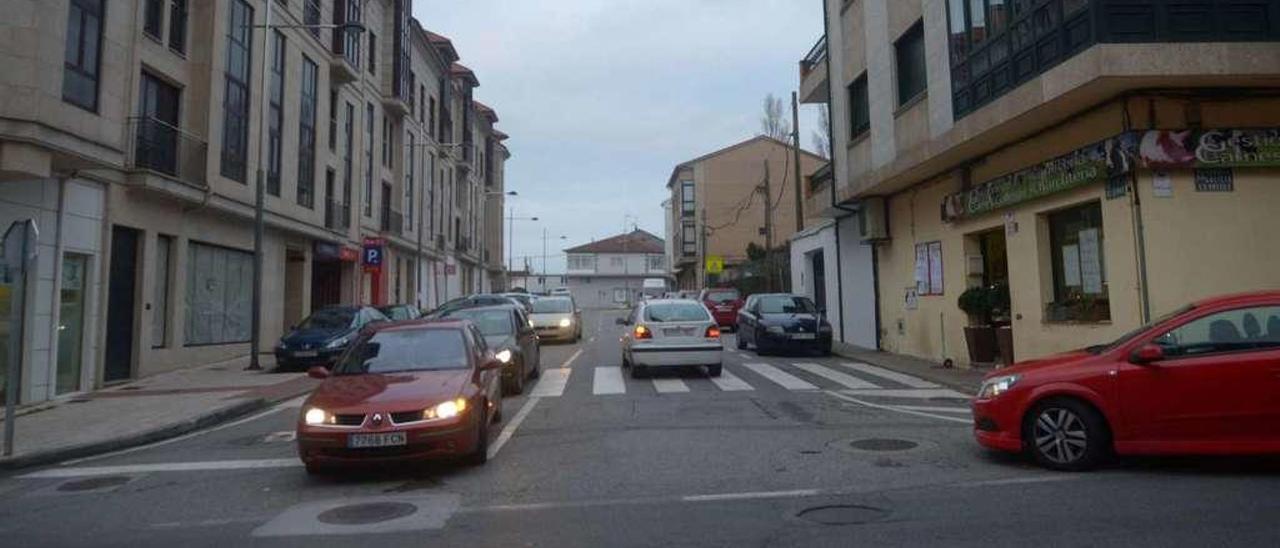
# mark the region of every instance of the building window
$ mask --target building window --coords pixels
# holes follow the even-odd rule
[[[364,145],[365,155],[364,154],[365,172],[363,206],[363,212],[366,217],[371,217],[373,213],[374,180],[373,175],[373,149],[375,106],[369,102],[366,106]]]
[[[869,94],[867,74],[863,73],[848,86],[850,115],[850,140],[855,139],[867,132],[870,128]]]
[[[336,89],[331,89],[329,96],[329,125],[328,146],[331,151],[336,151],[336,144],[338,132],[338,93]]]
[[[688,217],[694,216],[696,211],[695,190],[694,181],[681,181],[681,215]]]
[[[368,72],[371,74],[376,74],[376,60],[377,58],[376,35],[370,32],[368,37],[369,41],[368,62]]]
[[[390,163],[390,145],[391,137],[389,119],[385,114],[382,118],[382,144],[381,153],[382,165],[385,167],[389,167]]]
[[[223,176],[242,183],[246,183],[250,96],[249,92],[251,60],[251,26],[253,19],[253,9],[243,0],[231,0],[230,5],[224,94],[221,163],[220,171]]]
[[[299,128],[297,204],[309,208],[313,208],[315,195],[316,130],[315,129],[317,105],[318,65],[303,54]]]
[[[283,101],[286,47],[285,36],[277,30],[272,33],[272,52],[269,96],[268,133],[267,193],[279,197],[281,192],[282,150],[282,138],[284,118]]]
[[[570,255],[568,258],[568,270],[573,271],[595,271],[595,256],[591,255]]]
[[[169,311],[170,273],[172,257],[173,237],[165,235],[158,235],[155,262],[155,276],[153,290],[152,330],[151,339],[153,349],[167,347],[167,324]]]
[[[67,32],[65,44],[63,84],[62,92],[64,101],[93,112],[97,112],[98,102],[98,80],[100,63],[101,34],[104,11],[104,0],[71,0],[68,13]]]
[[[250,338],[251,295],[253,254],[247,252],[216,246],[192,242],[189,247],[187,264],[185,341],[187,346],[240,343],[248,342]]]
[[[314,37],[319,38],[320,30],[318,27],[321,23],[321,10],[319,0],[304,0],[303,4],[304,16],[304,25],[311,27],[307,29]]]
[[[412,41],[410,32],[412,27],[411,1],[407,0],[394,0],[393,5],[393,12],[394,22],[393,26],[394,36],[392,46],[392,87],[394,96],[403,100],[414,93],[414,83],[412,79],[406,80],[406,76],[411,66]]]
[[[650,271],[662,271],[665,267],[665,257],[661,255],[650,255],[647,259],[647,269]]]
[[[343,204],[348,207],[346,211],[347,216],[344,220],[344,226],[348,226],[350,211],[352,203],[353,170],[354,112],[354,104],[346,102],[346,117],[344,125],[343,178]]]
[[[143,70],[140,85],[140,109],[134,145],[134,159],[136,167],[142,167],[171,175],[178,175],[179,161],[179,119],[181,99],[181,93],[179,89],[159,79]]]
[[[144,19],[143,32],[159,41],[163,33],[163,16],[164,0],[146,0],[144,10]]]
[[[686,256],[697,256],[697,238],[696,225],[693,220],[687,220],[682,223],[682,254]]]
[[[429,133],[434,133],[436,126],[436,108],[437,110],[436,100],[433,96],[428,99],[429,108],[427,128]]]
[[[625,265],[625,261],[624,257],[613,256],[615,257],[610,257],[610,268],[621,268]]]
[[[1046,216],[1049,229],[1053,278],[1053,302],[1048,304],[1046,317],[1050,321],[1076,321],[1093,322],[1110,320],[1110,314],[1106,270],[1101,206],[1098,201],[1052,213]]]
[[[404,219],[403,231],[412,231],[414,224],[415,206],[414,195],[414,185],[416,165],[415,159],[416,155],[415,142],[415,136],[411,133],[407,133],[407,156],[404,195],[403,199]]]
[[[420,108],[418,112],[419,121],[422,125],[426,123],[426,110],[425,106],[427,101],[426,97],[425,86],[419,84],[418,89],[418,97],[424,108]]]
[[[361,54],[361,31],[356,28],[335,28],[333,36],[333,48],[336,53],[341,56],[354,68],[358,70],[360,66]],[[362,24],[362,9],[361,0],[333,0],[333,24],[339,26],[347,24]]]
[[[925,92],[927,85],[923,28],[922,23],[918,22],[901,36],[895,44],[898,91],[898,106],[901,107],[909,103]]]
[[[170,49],[179,53],[185,53],[188,15],[187,6],[187,0],[171,0],[170,18],[169,39],[168,44]]]

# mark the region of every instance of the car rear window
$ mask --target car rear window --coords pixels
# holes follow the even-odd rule
[[[466,319],[472,321],[480,330],[484,336],[498,335],[508,335],[512,333],[511,310],[489,310],[465,309],[448,313],[444,317]]]
[[[341,375],[460,369],[469,368],[465,342],[460,331],[453,329],[411,329],[379,332],[357,344],[346,354],[335,369],[335,373]]]
[[[356,313],[356,309],[322,309],[310,315],[299,327],[299,329],[342,329],[349,328],[354,320]]]
[[[735,290],[716,290],[707,292],[705,300],[717,303],[722,303],[735,301],[739,299],[739,292]]]
[[[568,313],[572,312],[572,304],[570,300],[565,298],[544,298],[533,301],[533,313]]]
[[[709,321],[710,317],[704,307],[696,303],[690,302],[680,302],[676,303],[658,303],[645,306],[645,319],[649,322],[682,322]]]

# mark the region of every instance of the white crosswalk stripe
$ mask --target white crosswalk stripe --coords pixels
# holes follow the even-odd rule
[[[941,388],[938,384],[909,375],[858,362],[844,362],[839,365],[862,373],[886,379],[911,388],[919,388],[923,389],[936,388]]]
[[[681,393],[690,391],[689,387],[680,379],[668,378],[652,379],[653,387],[660,393]]]
[[[598,395],[624,394],[626,391],[621,368],[619,367],[596,367],[594,370],[593,387],[593,394]]]
[[[722,391],[750,391],[755,389],[750,384],[730,372],[726,370],[722,370],[720,377],[711,377],[711,381]]]
[[[846,388],[851,389],[879,389],[877,385],[853,376],[813,363],[796,363],[791,365],[807,372],[837,383]]]
[[[766,363],[744,363],[743,366],[773,382],[789,390],[819,390],[817,386]]]
[[[874,396],[890,398],[919,399],[947,398],[968,400],[968,395],[950,389],[941,388],[937,389],[866,389],[842,390],[841,392],[851,395],[864,396]]]
[[[570,374],[572,370],[567,368],[554,368],[550,369],[544,369],[538,382],[534,388],[530,393],[530,397],[558,397],[562,396],[565,390]]]

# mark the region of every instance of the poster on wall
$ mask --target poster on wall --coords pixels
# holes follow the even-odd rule
[[[919,303],[919,294],[916,287],[908,287],[905,289],[904,306],[906,310],[917,310]]]
[[[1271,167],[1280,165],[1280,129],[1218,129],[1202,131],[1184,130],[1152,130],[1143,133],[1139,149],[1142,166],[1149,168]]]
[[[914,279],[916,286],[917,293],[921,295],[925,295],[929,294],[929,287],[928,248],[926,244],[917,244],[915,248],[916,256]]]
[[[1233,170],[1230,168],[1208,168],[1204,169],[1196,169],[1194,174],[1195,188],[1197,192],[1230,192],[1234,191],[1234,185]]]
[[[1067,245],[1062,247],[1062,253],[1064,284],[1069,287],[1081,287],[1080,249],[1078,245]]]
[[[930,293],[936,295],[941,295],[944,293],[942,252],[942,246],[941,242],[928,243],[929,271],[929,277]]]
[[[1165,171],[1158,171],[1153,174],[1153,197],[1169,198],[1173,196],[1173,183],[1171,175]]]
[[[1102,282],[1102,269],[1099,236],[1099,231],[1095,228],[1082,230],[1078,233],[1079,245],[1079,259],[1082,291],[1086,294],[1095,295],[1103,293]]]

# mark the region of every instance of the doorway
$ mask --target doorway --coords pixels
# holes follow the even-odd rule
[[[311,310],[315,311],[326,306],[335,305],[341,303],[342,275],[342,263],[336,260],[324,261],[312,261],[312,277]]]
[[[981,262],[981,272],[982,286],[993,290],[1000,296],[996,298],[996,306],[992,314],[992,325],[995,334],[997,359],[1007,365],[1015,362],[1013,345],[1011,303],[1010,298],[1006,232],[1003,227],[975,235]]]
[[[56,394],[62,394],[81,390],[84,331],[84,323],[87,303],[86,292],[86,278],[89,272],[89,257],[83,254],[67,253],[63,257],[62,277],[59,295],[59,313],[56,384]]]
[[[823,310],[827,309],[826,298],[825,258],[823,249],[812,254],[811,260],[813,287],[813,299],[818,309]]]
[[[306,257],[304,252],[297,249],[287,248],[284,281],[284,314],[282,328],[287,332],[290,326],[296,325],[304,318],[304,298],[303,289],[305,278]]]
[[[134,352],[136,301],[137,250],[139,239],[139,230],[113,225],[109,273],[108,312],[103,382],[112,382],[131,378]]]

